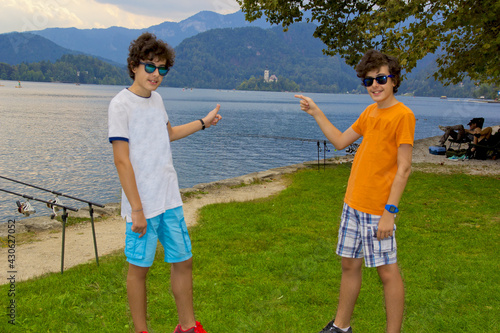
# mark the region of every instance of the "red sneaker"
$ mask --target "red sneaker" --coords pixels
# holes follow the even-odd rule
[[[207,333],[203,328],[200,322],[196,321],[196,324],[194,328],[194,333]]]
[[[195,326],[185,331],[186,330],[182,330],[181,326],[179,325],[176,326],[174,333],[207,333],[203,328],[200,322],[196,321],[196,322]]]

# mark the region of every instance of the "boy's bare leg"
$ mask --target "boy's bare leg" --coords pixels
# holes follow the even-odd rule
[[[172,264],[171,269],[171,279],[172,289],[176,303],[179,318],[179,322],[183,331],[195,326],[195,320],[193,306],[192,270],[192,257],[186,261]]]
[[[342,257],[342,273],[339,297],[339,303],[334,323],[337,327],[346,328],[350,326],[350,320],[360,291],[362,279],[362,268],[363,258],[348,258]]]
[[[135,332],[147,331],[146,315],[147,311],[146,279],[147,273],[150,267],[140,267],[129,263],[129,268],[127,278],[127,292],[130,310],[134,324]]]
[[[384,287],[385,304],[387,320],[387,333],[401,332],[404,309],[404,286],[397,263],[393,264],[377,267],[378,272]]]

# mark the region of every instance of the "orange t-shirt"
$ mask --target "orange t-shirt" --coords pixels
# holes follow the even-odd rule
[[[376,103],[369,105],[351,127],[357,133],[363,136],[362,142],[356,152],[350,176],[344,201],[351,207],[357,210],[374,215],[382,215],[390,193],[391,187],[397,171],[397,159],[398,147],[402,144],[414,144],[415,118],[413,112],[401,102],[389,108],[379,109]]]

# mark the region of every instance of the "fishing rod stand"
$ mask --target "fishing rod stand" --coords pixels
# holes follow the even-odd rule
[[[327,152],[331,151],[327,148],[327,144],[325,139],[323,142],[323,148],[321,148],[319,139],[317,142],[318,160],[318,172],[320,169],[320,153],[322,150],[324,154],[323,163],[323,170],[327,169],[326,168],[326,152],[329,151]]]
[[[92,234],[95,254],[96,262],[97,266],[99,266],[99,261],[96,238],[95,230],[94,217],[94,211],[93,206],[97,206],[103,208],[104,205],[86,200],[82,199],[59,192],[51,190],[41,187],[16,180],[6,177],[0,175],[0,178],[44,191],[49,192],[56,195],[56,197],[59,196],[86,203],[88,204],[89,208],[90,219],[92,228]],[[65,235],[65,229],[67,221],[68,215],[67,210],[78,211],[78,209],[66,206],[55,202],[57,200],[49,201],[35,198],[31,196],[25,195],[10,191],[2,189],[0,191],[7,192],[7,193],[23,197],[25,198],[45,203],[49,207],[57,206],[63,209],[62,220],[62,241],[61,264],[61,274],[63,274],[64,268]]]
[[[64,268],[64,263],[65,241],[65,228],[68,216],[68,214],[66,208],[63,208],[63,213],[61,217],[62,219],[62,240],[61,263],[61,274],[63,274]],[[97,266],[99,267],[99,260],[97,246],[95,230],[93,214],[94,210],[93,211],[92,203],[88,203],[89,207],[90,216],[92,229],[93,242],[94,246],[95,256]]]
[[[92,204],[93,203],[88,202],[90,218],[91,220],[92,231],[94,248],[96,261],[97,266],[99,266],[99,260],[97,246],[95,230],[94,219],[93,215],[94,211]]]
[[[64,268],[64,262],[65,242],[65,228],[67,220],[68,214],[66,208],[63,208],[63,213],[61,217],[62,219],[62,242],[61,261],[61,274],[63,274]]]

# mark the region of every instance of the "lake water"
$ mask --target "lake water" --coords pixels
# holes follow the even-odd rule
[[[0,81],[0,175],[99,203],[120,202],[120,185],[112,158],[112,150],[107,138],[107,110],[109,102],[123,87],[24,82],[21,89],[14,88],[16,81]],[[301,111],[293,93],[227,91],[195,89],[159,88],[173,125],[186,123],[203,117],[219,103],[223,118],[219,125],[172,143],[174,164],[177,171],[181,188],[283,166],[317,159],[317,143],[290,139],[318,139],[323,141],[324,137],[312,117]],[[416,139],[442,134],[437,125],[467,124],[472,117],[485,117],[485,126],[500,124],[500,104],[479,103],[465,99],[416,98],[397,96],[400,100],[413,110],[417,119],[416,128]],[[314,99],[333,123],[341,130],[347,129],[371,101],[368,95],[305,94]],[[16,200],[23,199],[0,191],[0,222],[24,217],[17,212]],[[0,179],[1,188],[47,200],[53,198],[47,193]],[[50,211],[41,203],[31,202],[37,211],[35,216],[50,215]],[[345,152],[335,152],[332,145],[328,144],[327,158]],[[82,208],[82,204],[63,198],[65,205]]]

